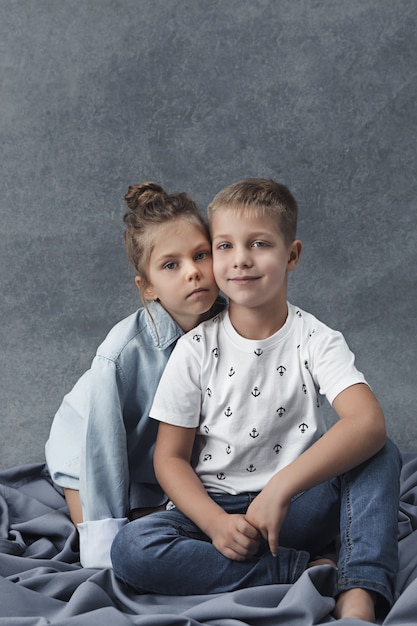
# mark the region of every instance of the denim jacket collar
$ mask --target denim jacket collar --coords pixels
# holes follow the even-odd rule
[[[146,317],[145,315],[147,328],[156,348],[164,350],[184,334],[183,330],[181,329],[169,314],[158,302],[151,301],[147,303]]]
[[[178,325],[164,308],[157,301],[151,301],[147,303],[146,317],[145,315],[147,328],[156,348],[163,351],[185,333]],[[213,316],[225,309],[227,302],[223,295],[219,295],[212,307],[211,314]]]

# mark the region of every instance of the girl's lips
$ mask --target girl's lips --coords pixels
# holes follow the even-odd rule
[[[198,288],[194,290],[186,297],[191,297],[195,295],[198,295],[202,293],[207,293],[208,291],[208,289],[204,288]]]

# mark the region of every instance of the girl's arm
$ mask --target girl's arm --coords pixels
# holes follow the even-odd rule
[[[318,484],[346,472],[370,458],[382,448],[386,439],[385,419],[381,408],[370,388],[365,384],[360,383],[348,387],[335,398],[333,407],[340,419],[316,442],[295,460],[274,475],[261,492],[248,508],[246,518],[268,540],[272,554],[278,554],[278,535],[293,496]]]
[[[227,557],[234,560],[243,560],[256,553],[259,545],[259,532],[241,515],[232,515],[227,513],[211,499],[192,467],[190,462],[195,436],[195,429],[176,426],[161,422],[159,427],[154,456],[154,463],[156,476],[159,483],[171,500],[181,512],[192,520],[212,541],[217,550]]]

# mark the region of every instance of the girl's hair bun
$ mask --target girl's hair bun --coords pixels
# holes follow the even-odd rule
[[[124,197],[124,198],[130,211],[135,212],[144,208],[146,205],[158,203],[165,200],[167,196],[167,194],[161,186],[154,182],[150,181],[146,181],[135,185],[130,185],[128,191]]]

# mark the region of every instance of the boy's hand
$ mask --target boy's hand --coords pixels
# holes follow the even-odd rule
[[[264,539],[268,542],[270,550],[273,556],[277,556],[279,543],[279,534],[290,505],[290,498],[282,495],[270,481],[265,487],[251,503],[248,508],[245,517],[248,522],[254,527],[258,529]]]
[[[238,514],[224,514],[219,519],[211,533],[211,537],[212,543],[217,550],[227,558],[238,561],[243,561],[257,553],[260,541],[260,533],[246,520],[244,515]]]

